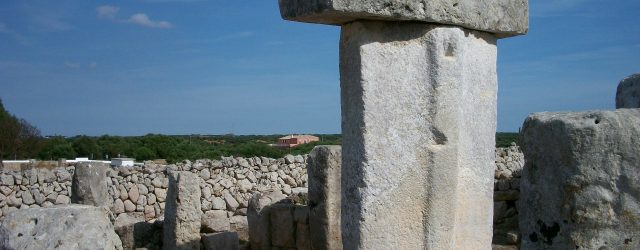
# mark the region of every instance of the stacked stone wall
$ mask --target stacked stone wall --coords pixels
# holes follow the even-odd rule
[[[517,206],[520,195],[520,184],[521,176],[524,164],[524,155],[518,146],[513,143],[510,147],[500,148],[496,148],[496,167],[494,183],[494,214],[493,237],[493,244],[500,247],[506,247],[515,249],[520,240],[520,235],[518,227],[518,213],[519,209]]]
[[[261,157],[244,158],[240,157],[224,157],[220,160],[208,160],[186,161],[171,165],[159,165],[149,162],[142,166],[126,168],[111,168],[107,173],[107,183],[108,191],[113,201],[112,211],[115,216],[125,213],[143,213],[145,220],[150,221],[163,216],[165,206],[168,184],[167,171],[187,171],[195,173],[200,180],[201,196],[201,207],[203,214],[215,212],[218,217],[226,213],[221,231],[227,230],[238,231],[241,239],[248,240],[247,207],[252,196],[257,193],[263,194],[273,191],[279,191],[288,196],[306,192],[307,180],[307,155],[289,156],[277,159]],[[71,189],[75,166],[45,167],[30,167],[23,164],[21,168],[5,168],[0,173],[0,219],[9,212],[28,207],[48,207],[58,204],[70,204]],[[519,197],[519,184],[524,158],[518,146],[514,144],[510,147],[496,149],[496,160],[494,206],[494,230],[493,243],[497,245],[516,245],[519,240],[517,201]],[[215,225],[202,225],[215,228]]]
[[[236,214],[245,215],[249,200],[254,193],[278,190],[287,195],[306,192],[306,155],[288,156],[284,158],[276,159],[261,157],[244,158],[240,157],[224,157],[220,160],[207,160],[187,161],[171,165],[159,165],[148,162],[143,166],[110,169],[107,173],[107,187],[113,201],[112,211],[117,215],[123,213],[144,212],[147,220],[155,219],[163,214],[168,185],[167,171],[189,171],[198,174],[202,193],[201,202],[203,213],[212,210],[226,210],[230,217]],[[44,168],[24,166],[20,168],[6,168],[0,171],[0,215],[23,208],[34,207],[49,207],[54,205],[70,203],[72,180],[75,169],[74,165]]]

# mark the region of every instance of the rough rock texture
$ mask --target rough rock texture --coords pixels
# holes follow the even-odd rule
[[[249,227],[250,242],[252,250],[260,250],[264,249],[266,250],[271,249],[270,212],[270,206],[276,203],[281,202],[287,198],[280,191],[265,193],[264,195],[259,193],[254,195],[249,202],[249,206],[247,210],[247,216]]]
[[[503,247],[513,247],[517,250],[517,245],[520,237],[518,225],[518,209],[517,202],[519,198],[520,182],[522,170],[524,163],[524,156],[517,145],[514,143],[509,147],[496,149],[496,166],[494,184],[494,205],[493,228],[493,238],[494,250],[496,246]]]
[[[57,207],[21,209],[6,216],[0,226],[0,248],[17,250],[38,249],[122,249],[121,241],[116,234],[112,225],[108,218],[106,209],[83,205],[66,205]]]
[[[97,206],[105,206],[109,207],[113,204],[113,200],[108,191],[107,182],[107,171],[110,167],[106,164],[102,163],[81,163],[76,166],[74,175],[73,176],[72,189],[71,202],[75,204],[81,204]]]
[[[165,249],[200,249],[200,240],[201,218],[202,215],[200,199],[201,195],[200,184],[196,174],[184,171],[169,172],[169,184],[166,203],[163,244]]]
[[[640,108],[640,74],[634,74],[621,81],[617,88],[616,103],[616,108]]]
[[[234,232],[222,232],[220,233],[210,234],[206,234],[202,236],[202,242],[204,250],[239,250],[239,243],[238,234]]]
[[[640,249],[640,109],[619,109],[615,111],[598,111],[567,113],[537,113],[528,117],[523,126],[523,150],[526,161],[521,183],[520,214],[520,228],[522,235],[522,249]]]
[[[279,0],[282,18],[289,20],[304,22],[341,25],[358,20],[414,21],[455,25],[471,29],[495,33],[499,38],[524,34],[528,31],[528,0],[407,0],[403,1],[389,0]]]
[[[315,250],[342,250],[342,244],[340,224],[341,216],[341,182],[342,150],[340,146],[317,146],[311,151],[309,159],[307,171],[308,175],[308,192],[310,212],[309,219],[310,233],[312,245]]]
[[[143,212],[136,212],[134,213],[125,213],[118,215],[114,223],[115,231],[121,239],[123,248],[125,250],[131,250],[139,248],[155,249],[159,249],[161,245],[161,231],[152,223],[146,222]]]
[[[112,211],[116,216],[122,213],[145,212],[145,219],[149,221],[163,215],[168,184],[167,171],[189,171],[198,175],[202,190],[201,207],[203,213],[212,210],[232,211],[235,215],[244,215],[249,200],[252,194],[266,192],[270,190],[279,190],[288,195],[292,195],[302,189],[307,189],[306,155],[289,156],[292,160],[287,163],[286,158],[275,159],[263,157],[224,157],[220,160],[201,159],[193,162],[187,160],[172,165],[159,165],[148,161],[142,166],[111,168],[107,171],[106,185],[109,196],[113,201]],[[27,164],[20,164],[14,167],[8,166],[0,170],[0,193],[7,198],[0,196],[0,220],[7,211],[24,207],[40,207],[49,206],[54,203],[63,204],[70,203],[72,180],[76,166],[80,164],[68,165],[64,162],[34,162]],[[227,210],[227,200],[231,206]],[[48,164],[46,168],[41,166]]]
[[[496,73],[496,38],[491,34],[452,27],[445,27],[427,24],[366,21],[357,21],[343,26],[340,47],[343,146],[342,189],[342,236],[345,249],[490,249],[492,234],[493,186],[495,147],[497,78]]]

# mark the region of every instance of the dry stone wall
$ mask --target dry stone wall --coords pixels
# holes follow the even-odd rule
[[[493,244],[499,246],[510,246],[513,250],[519,242],[520,236],[518,225],[518,210],[517,204],[520,194],[520,183],[522,171],[524,164],[524,156],[520,148],[514,144],[509,147],[496,149],[496,167],[494,183],[494,193]]]
[[[227,231],[237,231],[240,239],[249,241],[249,229],[246,215],[251,197],[256,193],[265,194],[276,190],[287,196],[306,193],[307,179],[307,154],[276,159],[261,157],[244,158],[240,157],[225,157],[220,160],[207,160],[187,161],[172,165],[159,165],[148,162],[143,166],[128,168],[113,168],[107,171],[107,188],[112,204],[112,211],[115,217],[125,214],[142,215],[146,221],[150,221],[163,216],[166,202],[168,185],[167,171],[188,171],[198,175],[201,191],[201,209],[203,213],[203,228],[212,233]],[[71,203],[72,181],[76,166],[32,168],[25,166],[0,171],[0,219],[9,212],[28,207],[50,207],[57,204],[67,204]],[[519,197],[519,184],[524,158],[518,146],[514,144],[510,147],[496,149],[496,162],[494,204],[494,228],[493,245],[516,245],[519,240],[517,201]]]
[[[123,213],[143,212],[146,220],[151,220],[163,216],[168,185],[167,171],[188,171],[196,174],[200,178],[201,198],[201,209],[203,213],[212,210],[221,210],[227,212],[228,216],[245,215],[249,200],[254,193],[278,190],[287,195],[306,192],[306,155],[293,156],[289,155],[284,158],[276,159],[261,157],[246,158],[238,157],[224,157],[220,160],[198,160],[194,162],[188,161],[172,165],[158,165],[148,162],[143,166],[127,168],[112,168],[107,171],[107,186],[109,197],[112,201],[112,211],[116,216]],[[71,203],[72,181],[76,166],[66,166],[46,168],[32,168],[26,164],[21,167],[0,170],[0,217],[8,213],[22,208],[35,207],[50,207],[54,205]]]

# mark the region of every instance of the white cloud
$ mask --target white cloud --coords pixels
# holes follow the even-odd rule
[[[159,21],[151,20],[146,13],[138,13],[133,15],[127,20],[127,22],[139,25],[146,27],[154,28],[158,28],[165,29],[172,28],[173,26],[172,24],[166,21]]]
[[[102,5],[104,6],[100,6],[96,9],[98,17],[98,18],[107,19],[115,19],[115,17],[119,11],[120,9],[119,7],[107,5]]]

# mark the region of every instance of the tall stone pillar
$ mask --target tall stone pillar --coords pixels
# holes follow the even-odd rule
[[[200,201],[201,193],[198,176],[193,173],[185,171],[168,172],[169,184],[165,208],[165,217],[163,231],[163,249],[190,250],[195,250],[200,249],[200,240],[201,218],[202,214]]]
[[[295,21],[341,25],[340,63],[343,143],[342,164],[342,233],[344,249],[490,249],[492,234],[493,186],[496,119],[497,76],[496,69],[497,39],[526,33],[528,26],[528,4],[526,0],[420,0],[395,1],[391,0],[279,0],[282,18]]]
[[[341,146],[317,146],[311,151],[308,163],[307,174],[308,172],[309,219],[309,231],[313,250],[342,250],[341,232],[340,228],[341,216]]]

